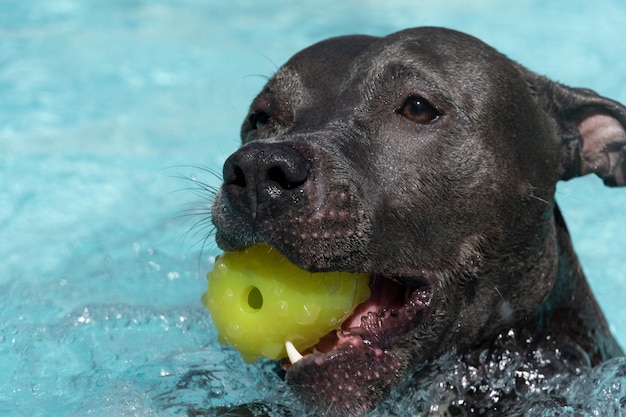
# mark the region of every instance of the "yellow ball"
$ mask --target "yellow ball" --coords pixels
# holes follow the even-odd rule
[[[220,343],[233,345],[239,351],[246,362],[252,362],[261,358],[280,359],[286,356],[285,341],[291,341],[300,352],[317,344],[321,337],[335,329],[339,329],[342,323],[353,311],[356,306],[366,300],[370,294],[368,275],[342,272],[312,273],[299,268],[278,252],[266,244],[258,244],[241,252],[227,252],[217,258],[213,270],[207,274],[208,289],[201,299],[209,311],[217,329]]]

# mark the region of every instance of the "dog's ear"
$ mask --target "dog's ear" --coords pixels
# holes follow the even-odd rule
[[[617,102],[601,96],[591,90],[567,87],[525,70],[523,71],[533,93],[540,104],[554,119],[561,138],[562,150],[560,166],[560,180],[566,180],[594,172],[609,186],[626,186],[626,107]]]

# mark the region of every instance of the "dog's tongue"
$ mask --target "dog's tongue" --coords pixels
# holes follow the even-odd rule
[[[355,307],[354,311],[347,319],[343,321],[342,328],[344,330],[361,326],[361,319],[371,313],[379,315],[385,311],[389,311],[403,307],[405,302],[409,295],[409,288],[383,276],[377,275],[371,276],[369,285],[371,294],[367,299]]]
[[[411,292],[410,288],[382,275],[371,275],[369,284],[371,295],[364,301],[356,306],[352,314],[342,322],[341,331],[329,332],[313,347],[316,352],[326,353],[345,344],[351,344],[356,347],[363,344],[360,338],[362,334],[358,329],[356,332],[357,337],[353,337],[357,328],[363,331],[363,320],[370,320],[373,316],[380,327],[385,325],[377,319],[382,319],[388,314],[392,314],[402,309],[410,296]],[[283,362],[283,366],[286,370],[292,364],[299,360],[300,352],[289,354],[290,363]],[[365,331],[377,331],[371,327]]]
[[[327,273],[310,273],[293,264],[277,251],[264,244],[259,244],[240,252],[228,252],[218,257],[212,271],[207,274],[208,289],[202,298],[218,331],[218,338],[221,343],[234,346],[248,363],[263,357],[278,359],[286,357],[288,352],[303,351],[316,345],[324,335],[341,328],[344,320],[358,316],[351,313],[370,296],[369,275],[337,272]]]

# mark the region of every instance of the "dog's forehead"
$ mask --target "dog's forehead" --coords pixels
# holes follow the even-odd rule
[[[462,89],[474,90],[489,83],[506,83],[520,79],[514,76],[517,71],[509,59],[478,39],[463,33],[443,28],[423,27],[401,31],[384,37],[360,36],[344,36],[325,40],[303,50],[292,57],[279,71],[274,78],[276,85],[288,77],[293,83],[294,77],[308,91],[316,91],[326,99],[330,95],[343,95],[357,87],[367,87],[387,78],[399,78],[403,75],[412,74],[432,85],[454,93]],[[500,76],[505,71],[508,76]]]
[[[502,67],[510,67],[510,61],[494,49],[478,39],[463,33],[441,28],[418,28],[395,33],[381,39],[369,48],[355,60],[355,67],[366,68],[371,78],[380,73],[390,66],[401,66],[425,74],[439,78],[449,83],[458,80],[465,84],[474,77],[485,79],[485,75],[500,71]]]
[[[352,70],[356,60],[374,43],[380,38],[357,35],[332,38],[319,42],[295,54],[286,64],[281,67],[272,80],[276,85],[286,80],[296,80],[304,86],[314,90],[336,90],[344,83],[347,76]]]

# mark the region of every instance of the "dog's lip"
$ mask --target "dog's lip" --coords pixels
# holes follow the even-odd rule
[[[303,357],[294,364],[287,358],[282,361],[282,367],[289,372],[300,371],[305,367],[314,364],[318,365],[348,355],[355,349],[371,349],[380,353],[393,348],[394,341],[404,336],[412,330],[427,317],[433,303],[434,287],[430,281],[420,274],[413,276],[390,274],[370,274],[370,286],[373,294],[355,309],[354,313],[342,323],[341,329],[329,333],[324,337],[311,349],[302,353]]]

